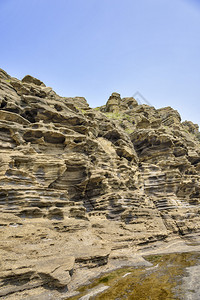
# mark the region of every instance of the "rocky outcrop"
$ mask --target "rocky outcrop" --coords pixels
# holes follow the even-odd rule
[[[1,236],[0,249],[1,262],[0,275],[0,295],[7,299],[57,299],[71,289],[78,270],[87,268],[91,269],[106,265],[118,257],[115,253],[123,251],[128,257],[143,245],[172,238],[176,236],[183,237],[190,233],[200,232],[200,193],[200,144],[198,140],[198,126],[190,122],[182,122],[179,113],[169,107],[159,109],[146,105],[139,105],[134,98],[121,98],[118,93],[113,93],[105,106],[91,110],[84,97],[67,98],[61,97],[39,80],[29,75],[20,80],[10,77],[5,71],[0,70],[0,208],[0,232]]]

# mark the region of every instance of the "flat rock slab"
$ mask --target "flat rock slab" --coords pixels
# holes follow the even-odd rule
[[[89,292],[87,295],[81,297],[79,300],[89,300],[90,298],[95,296],[109,288],[109,286],[104,286],[98,287],[98,286],[94,289],[93,289],[90,291]]]
[[[181,288],[183,291],[184,296],[183,297],[184,300],[199,300],[200,298],[200,279],[199,281],[200,275],[200,265],[198,265],[196,266],[189,267],[185,270],[187,271],[187,275],[183,278],[183,283],[181,287]]]

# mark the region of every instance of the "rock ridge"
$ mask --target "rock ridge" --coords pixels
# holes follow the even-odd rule
[[[188,235],[198,234],[200,230],[200,137],[198,125],[188,121],[182,122],[179,113],[171,107],[157,109],[147,105],[139,105],[133,97],[121,98],[120,93],[113,93],[104,106],[94,109],[90,108],[84,97],[61,97],[39,80],[29,75],[20,80],[12,77],[0,68],[0,208],[0,254],[1,258],[0,269],[0,295],[6,299],[37,299],[41,295],[47,299],[60,299],[71,290],[76,273],[81,269],[93,269],[108,265],[119,258],[121,252],[127,260],[143,246],[179,237],[183,239]]]

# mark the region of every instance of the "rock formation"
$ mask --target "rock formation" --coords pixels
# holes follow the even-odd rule
[[[0,295],[7,299],[61,299],[62,294],[73,288],[73,283],[77,270],[95,268],[129,256],[142,246],[159,241],[164,241],[177,236],[183,237],[200,231],[200,147],[198,126],[188,121],[182,123],[179,113],[170,107],[159,109],[146,105],[139,105],[134,98],[121,98],[118,93],[113,93],[105,105],[96,109],[90,108],[84,97],[67,98],[61,97],[39,80],[28,75],[21,80],[10,77],[5,71],[0,70],[0,219]]]

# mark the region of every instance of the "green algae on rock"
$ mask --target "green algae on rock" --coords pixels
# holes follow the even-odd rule
[[[186,268],[200,264],[200,252],[195,252],[193,253],[178,253],[159,255],[155,255],[145,256],[145,259],[152,263],[152,267],[140,268],[123,268],[102,276],[89,285],[79,289],[80,294],[74,297],[68,298],[71,300],[77,300],[82,298],[84,299],[83,295],[87,295],[91,289],[95,290],[95,286],[98,287],[101,285],[110,286],[104,292],[100,293],[93,298],[89,298],[87,299],[104,300],[115,300],[119,299],[138,300],[142,300],[153,299],[168,300],[177,299],[175,300],[185,299],[184,294],[185,292],[181,286],[182,279],[186,273]]]

